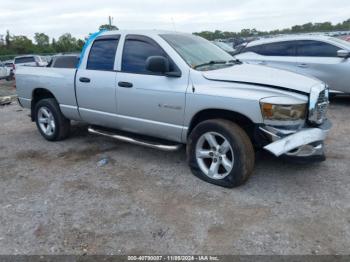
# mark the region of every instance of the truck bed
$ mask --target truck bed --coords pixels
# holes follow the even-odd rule
[[[63,114],[72,119],[76,119],[78,116],[77,103],[75,93],[75,79],[76,69],[61,68],[39,67],[21,66],[16,69],[16,86],[18,98],[23,107],[30,108],[33,90],[38,88],[51,90],[51,92],[55,94],[56,99],[60,105]]]

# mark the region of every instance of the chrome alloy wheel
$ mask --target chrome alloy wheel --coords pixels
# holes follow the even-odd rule
[[[198,140],[196,147],[196,158],[198,165],[203,173],[210,178],[218,180],[222,179],[229,175],[234,165],[234,156],[232,148],[228,140],[223,136],[215,132],[207,132],[201,136]]]
[[[45,135],[50,136],[54,134],[56,127],[56,126],[52,112],[46,107],[42,107],[38,110],[38,114],[37,114],[39,126],[41,130]]]

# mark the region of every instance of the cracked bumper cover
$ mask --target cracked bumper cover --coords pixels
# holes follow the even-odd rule
[[[292,157],[303,158],[311,158],[317,156],[324,156],[323,142],[328,134],[331,127],[332,126],[330,121],[326,120],[321,126],[313,128],[306,128],[284,137],[279,137],[278,134],[262,128],[261,129],[264,133],[269,134],[273,142],[263,148],[278,157],[284,155]]]

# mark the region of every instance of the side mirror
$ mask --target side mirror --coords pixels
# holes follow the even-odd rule
[[[182,75],[180,71],[170,71],[170,64],[168,59],[162,56],[151,56],[147,58],[146,63],[146,70],[147,70],[154,73],[163,74],[168,77],[181,77],[181,75]]]
[[[337,52],[337,56],[341,58],[349,58],[350,56],[350,51],[346,50],[338,50]]]
[[[169,72],[169,63],[168,59],[162,56],[151,56],[147,58],[146,63],[146,70],[147,70],[154,73],[159,73],[164,74],[168,72]]]

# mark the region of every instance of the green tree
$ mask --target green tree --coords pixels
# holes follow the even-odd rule
[[[58,38],[58,40],[56,43],[56,51],[61,52],[73,52],[79,50],[79,49],[76,38],[71,35],[70,33],[66,33]]]
[[[115,30],[119,30],[117,26],[108,24],[104,24],[100,26],[99,29],[100,31],[105,30],[110,31]]]
[[[32,53],[34,50],[34,46],[31,40],[29,39],[25,36],[12,36],[11,39],[11,49],[17,54],[23,54]]]
[[[45,47],[49,46],[49,36],[43,33],[35,33],[34,39],[38,47]]]
[[[7,30],[6,33],[5,40],[5,44],[7,48],[9,48],[11,43],[11,38],[9,30]]]
[[[82,49],[85,43],[85,41],[80,39],[78,39],[77,44],[78,48],[81,49]]]

